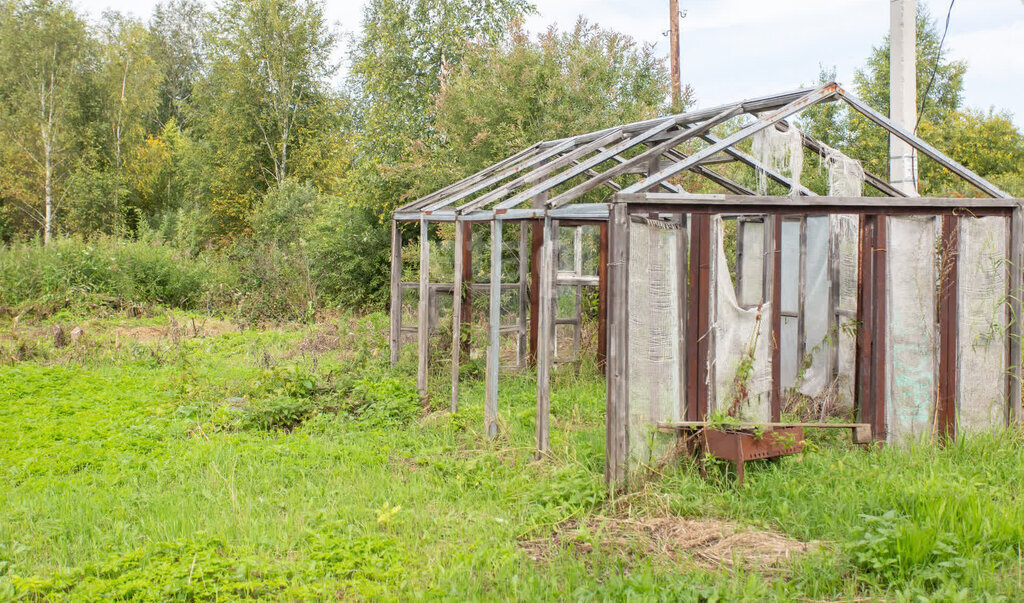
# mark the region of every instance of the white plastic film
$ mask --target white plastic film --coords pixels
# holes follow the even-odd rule
[[[640,462],[647,462],[666,453],[673,444],[672,438],[662,436],[656,432],[656,423],[679,421],[685,416],[684,391],[681,368],[680,343],[684,333],[680,318],[680,304],[685,303],[679,289],[680,273],[687,266],[678,241],[683,228],[677,224],[635,218],[630,225],[629,306],[629,421],[630,456]]]
[[[770,394],[771,384],[771,317],[770,304],[748,309],[741,308],[737,302],[734,285],[727,269],[721,218],[715,216],[712,220],[711,279],[713,294],[710,302],[713,340],[711,364],[708,373],[713,380],[709,402],[709,412],[732,411],[742,420],[756,422],[769,422],[771,418]]]
[[[1006,332],[1008,315],[1005,302],[1007,293],[1007,267],[1005,262],[1007,246],[1007,219],[1000,217],[966,218],[961,218],[958,273],[958,407],[957,411],[958,431],[973,432],[992,430],[1006,424],[1006,373],[1007,357]]]
[[[830,360],[833,339],[830,334],[831,312],[830,304],[831,282],[829,275],[829,245],[830,233],[828,216],[807,216],[806,221],[806,240],[804,302],[803,306],[804,320],[804,347],[800,370],[800,390],[802,394],[813,397],[822,393],[831,380]]]
[[[739,286],[738,299],[743,306],[750,307],[759,305],[763,302],[765,249],[764,244],[764,220],[739,220],[738,225],[738,236],[742,246],[742,253],[739,259],[737,269],[739,276]]]
[[[937,335],[936,313],[938,272],[936,263],[936,245],[939,235],[939,219],[935,217],[889,217],[887,234],[886,315],[886,419],[888,439],[894,442],[909,441],[931,433],[936,410]]]
[[[838,298],[836,339],[838,343],[837,373],[840,402],[851,406],[854,402],[854,386],[856,363],[856,350],[858,275],[859,219],[857,215],[832,215],[832,222],[836,249],[833,253],[838,253]]]
[[[786,132],[781,132],[774,127],[770,127],[760,130],[752,136],[752,150],[753,154],[761,164],[767,168],[790,178],[792,183],[790,194],[794,196],[799,194],[800,179],[803,166],[803,150],[801,133],[795,126],[791,125]],[[757,173],[758,179],[758,194],[767,195],[767,176],[764,170],[759,169]]]

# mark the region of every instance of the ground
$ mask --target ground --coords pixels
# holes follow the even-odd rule
[[[610,494],[603,484],[604,386],[593,367],[561,370],[553,382],[552,456],[537,461],[533,455],[534,392],[531,374],[509,375],[503,380],[500,403],[502,435],[492,442],[481,434],[483,385],[472,365],[466,371],[459,412],[449,412],[445,374],[434,375],[432,401],[422,405],[415,391],[414,364],[408,356],[394,370],[388,366],[385,315],[323,317],[314,324],[241,329],[226,319],[147,309],[141,317],[116,314],[5,318],[0,335],[0,599],[44,600],[335,599],[592,599],[683,600],[1020,599],[1024,534],[1024,445],[1016,432],[974,437],[949,445],[861,450],[837,435],[810,434],[808,451],[798,457],[748,464],[746,484],[739,488],[715,461],[704,479],[687,459],[670,459],[648,468],[629,492]],[[84,327],[79,340],[55,350],[51,336],[55,325]]]

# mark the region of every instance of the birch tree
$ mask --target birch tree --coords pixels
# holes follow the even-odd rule
[[[70,167],[71,154],[76,143],[75,124],[79,114],[79,99],[77,92],[87,78],[89,41],[85,25],[65,1],[35,0],[5,3],[0,11],[0,129],[3,133],[5,185],[5,197],[13,199],[19,208],[41,228],[45,244],[53,239],[56,218],[62,201],[62,184]]]

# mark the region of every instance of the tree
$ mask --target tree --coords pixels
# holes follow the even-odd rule
[[[79,93],[91,74],[91,46],[85,25],[64,0],[30,0],[23,2],[5,2],[0,11],[0,125],[4,138],[2,154],[6,197],[13,199],[26,215],[40,226],[46,243],[52,241],[57,213],[61,204],[61,188],[71,166],[74,151],[82,142],[76,130],[81,110]]]
[[[160,127],[173,118],[180,127],[184,127],[190,114],[186,109],[196,83],[203,76],[207,55],[206,43],[209,27],[209,17],[199,0],[169,0],[156,6],[149,25],[150,37],[149,55],[162,71],[159,92],[159,109],[155,116],[156,122],[153,126]]]

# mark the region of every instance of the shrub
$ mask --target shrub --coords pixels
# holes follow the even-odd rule
[[[312,273],[321,293],[337,305],[354,309],[383,309],[389,296],[390,271],[390,228],[371,210],[358,207],[350,207],[342,200],[334,198],[325,200],[326,205],[314,228],[310,245]]]

